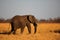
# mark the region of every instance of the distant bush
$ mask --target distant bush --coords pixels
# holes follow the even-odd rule
[[[4,21],[6,22],[11,22],[11,19],[7,19],[7,20]]]
[[[47,20],[46,19],[42,19],[38,22],[43,23],[60,23],[60,17],[56,18],[53,19],[51,18]]]
[[[0,23],[4,23],[12,21],[10,20],[12,19],[8,19],[6,20],[2,18],[0,18]]]
[[[4,22],[6,20],[4,18],[0,18],[0,22]]]
[[[48,21],[44,19],[42,19],[38,22],[43,23]]]

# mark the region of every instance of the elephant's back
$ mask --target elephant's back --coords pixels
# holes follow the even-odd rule
[[[26,22],[26,17],[17,15],[13,17],[12,20],[13,21],[22,22],[20,23]]]

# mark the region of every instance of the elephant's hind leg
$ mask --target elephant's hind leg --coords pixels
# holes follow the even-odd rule
[[[16,30],[18,29],[17,26],[18,28],[17,24],[14,24],[14,27],[13,34],[16,34]]]
[[[22,26],[21,29],[21,35],[23,33],[25,26]]]
[[[14,28],[13,34],[16,34],[17,27],[15,30]]]

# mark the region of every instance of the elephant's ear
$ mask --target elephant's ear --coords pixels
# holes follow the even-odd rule
[[[27,20],[31,23],[32,21],[30,20],[32,20],[30,16],[27,16]]]
[[[31,23],[35,23],[33,22],[38,23],[38,20],[33,16],[29,16],[29,19]]]
[[[32,24],[33,20],[33,16],[29,16],[29,20]]]

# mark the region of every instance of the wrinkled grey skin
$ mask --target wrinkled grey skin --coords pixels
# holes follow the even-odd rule
[[[23,33],[25,27],[27,26],[29,34],[30,32],[31,34],[31,27],[30,23],[32,23],[34,26],[34,31],[35,29],[34,33],[36,33],[37,27],[37,22],[36,18],[32,15],[25,15],[23,16],[18,15],[14,16],[11,20],[12,29],[10,33],[13,32],[13,34],[15,34],[17,29],[20,28],[21,28],[21,33]]]

